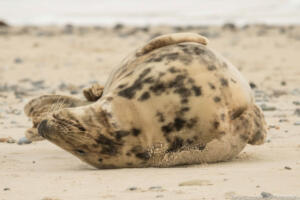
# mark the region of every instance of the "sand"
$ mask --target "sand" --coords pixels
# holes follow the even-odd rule
[[[256,25],[237,27],[230,24],[222,27],[174,27],[162,26],[137,28],[119,25],[114,27],[74,27],[70,25],[62,27],[0,27],[0,138],[11,138],[10,143],[0,142],[0,200],[19,200],[27,199],[34,200],[131,199],[255,199],[266,197],[277,199],[300,198],[300,39],[300,27],[294,26],[287,27]],[[114,66],[120,62],[123,57],[152,38],[160,34],[181,31],[188,31],[204,34],[210,41],[209,46],[217,51],[231,61],[251,83],[257,104],[263,108],[269,129],[266,143],[261,146],[247,146],[241,154],[229,162],[168,168],[123,169],[103,170],[94,169],[58,147],[46,141],[34,142],[30,144],[18,145],[17,141],[24,136],[24,131],[32,125],[23,112],[23,106],[31,99],[40,95],[52,93],[61,94],[71,94],[83,98],[80,90],[94,82],[104,84]]]

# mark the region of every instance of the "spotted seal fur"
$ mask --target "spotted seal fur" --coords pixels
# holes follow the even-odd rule
[[[167,167],[185,164],[209,163],[230,160],[240,153],[247,144],[262,144],[266,136],[266,124],[261,110],[256,106],[248,83],[235,67],[221,56],[206,46],[207,39],[197,34],[189,33],[179,33],[166,35],[156,38],[126,58],[110,76],[104,88],[96,84],[83,92],[87,100],[81,100],[65,96],[43,96],[33,100],[26,105],[25,112],[34,121],[33,135],[38,134],[76,156],[83,161],[97,168],[150,167]]]

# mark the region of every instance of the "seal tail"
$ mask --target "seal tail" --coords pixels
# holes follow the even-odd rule
[[[207,45],[208,41],[208,39],[203,36],[200,35],[195,33],[172,33],[174,34],[169,34],[160,36],[155,38],[150,41],[143,47],[136,52],[136,56],[141,56],[146,54],[156,49],[166,46],[179,43],[188,42],[192,42],[199,43],[205,45]]]
[[[249,108],[247,108],[242,111],[237,115],[239,116],[234,117],[233,122],[234,125],[237,133],[240,134],[241,139],[245,140],[248,144],[254,145],[258,145],[263,144],[266,138],[267,131],[266,124],[263,114],[259,107],[255,105],[253,105]]]

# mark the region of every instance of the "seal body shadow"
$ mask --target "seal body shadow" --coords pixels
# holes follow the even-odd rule
[[[177,35],[173,34],[160,37],[152,41],[124,60],[121,64],[111,75],[104,88],[103,94],[93,102],[73,107],[67,107],[54,111],[43,118],[38,125],[38,131],[41,136],[73,154],[82,160],[98,168],[145,167],[167,167],[185,164],[209,163],[229,160],[235,157],[248,144],[262,144],[266,136],[266,125],[261,110],[256,106],[248,83],[233,65],[206,46],[207,40],[198,35],[185,33]],[[91,95],[87,94],[87,99],[95,100]]]

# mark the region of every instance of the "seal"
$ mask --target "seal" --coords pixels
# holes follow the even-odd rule
[[[105,86],[95,85],[83,91],[87,100],[82,100],[71,97],[55,95],[45,96],[32,100],[25,107],[25,112],[33,121],[32,135],[39,135],[74,155],[83,161],[97,168],[157,167],[167,167],[186,164],[210,163],[230,160],[240,153],[247,144],[259,145],[263,143],[266,137],[266,125],[262,111],[256,106],[248,82],[232,64],[211,49],[207,47],[207,39],[200,35],[192,33],[177,33],[162,36],[155,38],[123,60],[110,76]]]

